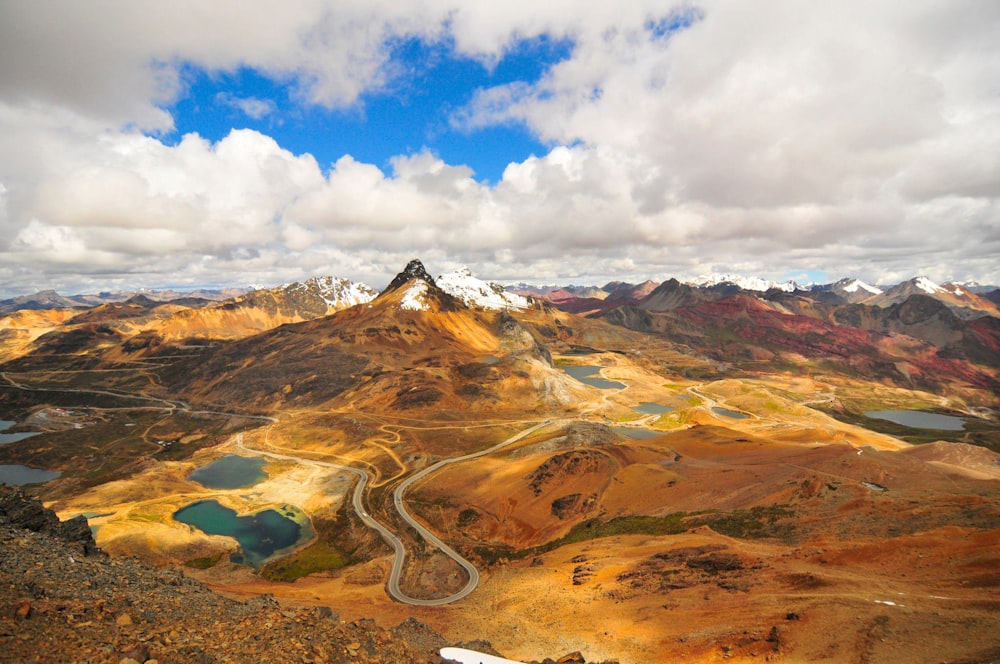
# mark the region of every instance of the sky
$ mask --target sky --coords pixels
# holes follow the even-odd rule
[[[415,256],[435,275],[466,265],[481,279],[542,284],[594,284],[722,273],[815,283],[853,276],[884,285],[924,274],[934,280],[1000,284],[1000,4],[994,0],[695,1],[625,0],[618,2],[429,0],[283,1],[0,0],[0,298],[52,288],[67,294],[123,289],[275,285],[318,275],[340,276],[382,287]]]

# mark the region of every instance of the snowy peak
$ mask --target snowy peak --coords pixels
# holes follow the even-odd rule
[[[369,302],[377,296],[377,291],[363,283],[355,283],[343,278],[325,276],[323,277],[313,277],[301,282],[296,282],[285,287],[286,293],[298,292],[309,293],[319,297],[330,307],[339,309]]]
[[[876,287],[870,285],[858,279],[848,279],[845,285],[841,286],[841,290],[848,293],[852,293],[866,292],[872,295],[877,295],[882,293],[882,290]]]
[[[919,276],[901,283],[870,299],[865,303],[885,307],[904,302],[912,296],[930,297],[943,303],[961,318],[969,319],[985,315],[997,316],[1000,312],[992,302],[971,292],[968,288],[952,283],[940,285],[923,276]]]
[[[746,277],[729,274],[711,274],[700,276],[688,282],[689,285],[706,288],[717,286],[735,286],[743,290],[762,292],[774,289],[792,293],[800,288],[794,281],[776,282],[756,277]]]
[[[930,295],[934,295],[945,290],[925,276],[918,276],[912,280],[913,284],[919,289]]]
[[[831,293],[848,302],[853,304],[863,302],[871,298],[882,294],[882,290],[859,279],[855,278],[845,278],[833,283],[813,286],[810,291],[824,293]]]
[[[491,310],[508,310],[513,309],[522,310],[530,307],[530,300],[520,295],[506,291],[500,284],[485,281],[475,278],[467,267],[461,267],[455,271],[439,276],[436,282],[437,286],[445,292],[462,301],[468,306]]]
[[[405,310],[414,311],[453,311],[460,307],[457,299],[449,293],[445,292],[429,274],[420,260],[414,259],[409,262],[403,271],[396,275],[387,287],[380,295],[378,299]]]

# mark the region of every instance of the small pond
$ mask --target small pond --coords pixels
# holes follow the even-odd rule
[[[192,472],[187,479],[197,482],[208,488],[217,489],[233,489],[251,486],[266,479],[268,475],[262,470],[266,460],[258,457],[246,457],[235,455],[227,455]]]
[[[57,478],[61,475],[61,471],[50,471],[42,469],[37,469],[22,465],[10,464],[0,464],[0,483],[16,486],[46,482]]]
[[[650,402],[644,402],[639,405],[632,408],[636,411],[643,414],[654,415],[659,415],[671,412],[676,409],[672,407]]]
[[[22,432],[18,433],[0,433],[0,441],[0,445],[7,444],[19,441],[39,434],[41,432]],[[0,432],[2,432],[10,428],[16,424],[14,421],[0,420]]]
[[[565,365],[561,367],[563,371],[575,379],[586,384],[599,389],[621,389],[626,387],[625,384],[615,381],[611,381],[603,378],[598,375],[602,367],[598,366],[587,366]]]
[[[712,407],[712,411],[716,414],[726,417],[737,419],[745,419],[750,418],[748,414],[728,409],[721,407]]]
[[[269,509],[243,516],[213,500],[195,502],[175,512],[173,517],[176,521],[193,526],[208,534],[221,535],[235,538],[240,545],[242,556],[234,556],[234,562],[243,562],[257,568],[276,553],[311,538],[313,531],[305,514],[295,506],[285,505],[278,509]]]
[[[879,410],[875,411],[865,411],[865,417],[890,421],[910,428],[952,431],[963,431],[966,422],[965,418],[913,410]]]

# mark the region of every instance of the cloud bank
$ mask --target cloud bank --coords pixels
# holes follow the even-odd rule
[[[588,3],[364,2],[78,2],[0,2],[0,289],[12,294],[50,287],[76,292],[95,288],[274,283],[327,272],[382,285],[413,255],[440,271],[468,263],[482,277],[541,282],[660,278],[730,270],[773,278],[814,270],[880,283],[925,274],[936,280],[971,279],[1000,284],[1000,5],[993,1],[945,0],[751,4],[720,0],[664,6],[661,2]],[[474,142],[476,130],[516,123],[552,147],[509,164],[497,184],[485,184],[465,165],[445,163],[430,150],[407,151],[378,166],[344,155],[330,165],[289,151],[258,130],[234,130],[216,143],[190,133],[172,145],[161,138],[174,127],[169,105],[185,95],[185,67],[220,73],[246,67],[291,86],[298,104],[336,109],[362,109],[365,95],[407,84],[407,63],[393,59],[394,46],[405,39],[448,45],[452,55],[493,66],[522,41],[543,36],[572,43],[571,52],[534,82],[516,81],[476,91],[445,122]],[[274,101],[228,95],[217,101],[257,119],[277,112]]]

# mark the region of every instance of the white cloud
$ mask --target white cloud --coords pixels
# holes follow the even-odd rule
[[[722,0],[693,3],[484,3],[299,0],[291,3],[0,2],[0,282],[22,291],[81,274],[146,281],[281,281],[325,270],[382,283],[414,254],[438,262],[442,271],[466,262],[485,277],[544,280],[667,277],[740,270],[778,279],[790,271],[825,270],[834,278],[852,274],[872,283],[924,272],[937,281],[965,277],[1000,283],[1000,39],[1000,5],[990,0],[800,2],[785,0],[764,4]],[[451,120],[470,130],[499,123],[520,122],[553,147],[549,153],[511,164],[494,187],[476,181],[470,171],[422,150],[393,158],[388,171],[345,155],[325,172],[310,155],[294,155],[258,131],[235,131],[216,144],[191,134],[172,147],[138,132],[170,130],[174,121],[162,106],[184,93],[182,64],[222,72],[247,67],[294,84],[299,100],[332,108],[352,106],[363,92],[381,89],[407,71],[389,60],[394,39],[415,37],[454,44],[455,52],[493,64],[521,40],[541,36],[573,42],[570,55],[533,83],[519,82],[480,91]],[[224,95],[217,100],[259,120],[275,112],[271,100]],[[692,25],[664,35],[660,25],[687,21]]]
[[[273,100],[267,99],[260,99],[253,97],[238,97],[230,93],[224,92],[216,95],[216,103],[236,109],[252,119],[256,120],[260,120],[276,112],[277,106]]]

